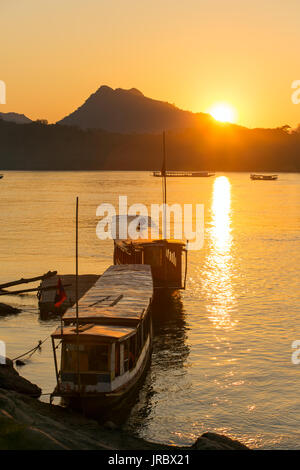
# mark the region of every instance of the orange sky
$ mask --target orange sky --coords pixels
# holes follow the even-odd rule
[[[102,84],[117,88],[138,88],[147,96],[176,104],[180,108],[195,111],[205,111],[218,101],[228,102],[237,109],[238,123],[251,127],[275,127],[286,124],[294,126],[300,122],[300,106],[292,103],[292,82],[300,78],[298,47],[300,43],[300,0],[184,0],[80,0],[0,0],[0,41],[0,80],[5,81],[7,88],[7,105],[0,105],[0,112],[16,111],[33,119],[42,118],[55,122],[71,112]]]

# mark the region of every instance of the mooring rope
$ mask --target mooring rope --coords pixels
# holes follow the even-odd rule
[[[38,345],[21,355],[18,356],[13,359],[12,360],[12,361],[16,361],[16,360],[28,355],[29,355],[30,358],[36,351],[40,349],[41,345],[51,336],[49,334],[43,341],[39,340]]]

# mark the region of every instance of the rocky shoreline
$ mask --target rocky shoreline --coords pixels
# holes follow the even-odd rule
[[[103,426],[91,419],[87,419],[80,414],[66,408],[41,402],[37,399],[41,394],[41,389],[24,378],[14,369],[12,361],[7,359],[5,364],[0,364],[0,450],[21,450],[25,449],[52,450],[148,450],[154,451],[175,449],[180,450],[248,450],[246,446],[225,436],[212,433],[204,433],[191,447],[177,447],[149,442],[134,436],[116,427],[109,423]]]

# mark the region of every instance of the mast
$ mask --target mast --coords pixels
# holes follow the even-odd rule
[[[79,339],[79,327],[78,300],[78,195],[76,198],[76,278],[75,285],[76,307],[76,322],[77,344],[77,365],[78,387],[79,397],[81,393],[80,367],[80,360]]]
[[[78,335],[78,196],[76,199],[76,278],[75,287],[76,305],[76,330]]]
[[[167,225],[166,227],[167,222],[166,213],[167,194],[166,179],[166,156],[165,135],[165,130],[163,133],[163,163],[161,172],[163,187],[163,239],[166,239],[167,229]]]

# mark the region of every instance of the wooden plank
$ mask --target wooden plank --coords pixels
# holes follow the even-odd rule
[[[107,319],[134,320],[139,321],[147,310],[153,295],[153,283],[150,265],[146,265],[115,265],[107,269],[95,284],[81,299],[79,303],[79,319]],[[63,319],[66,321],[76,319],[76,313],[74,307],[64,314]]]

